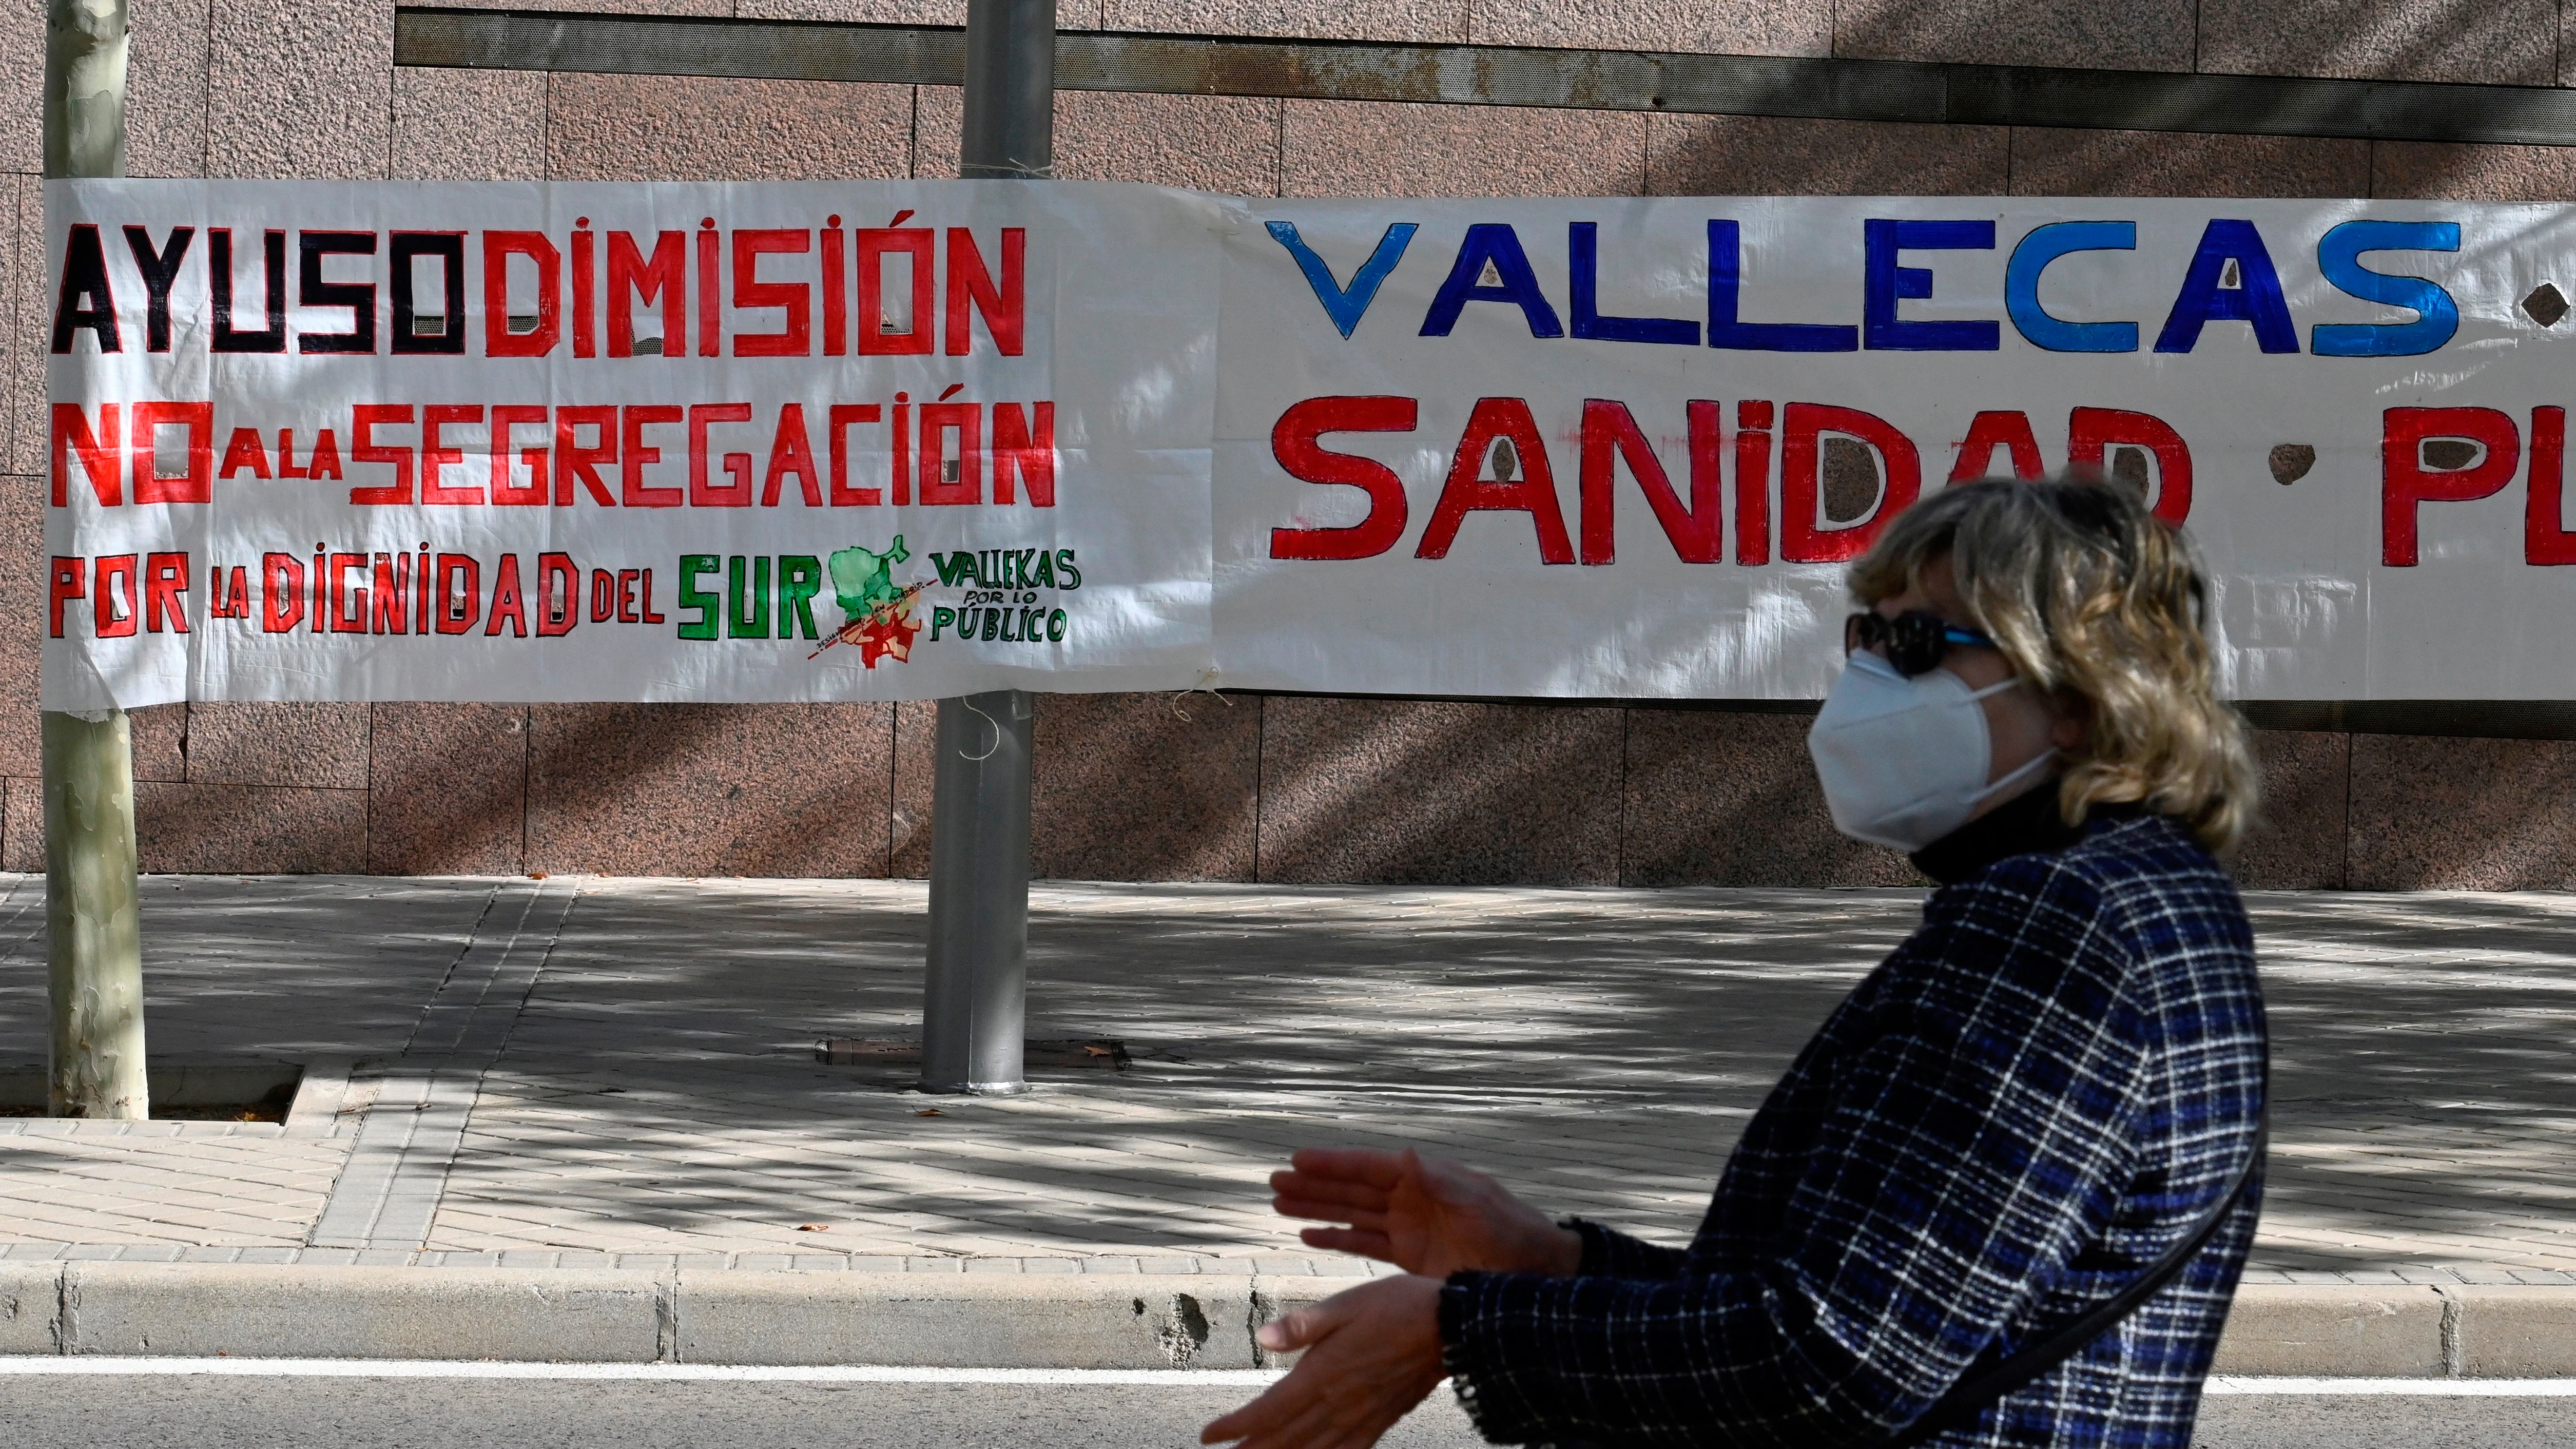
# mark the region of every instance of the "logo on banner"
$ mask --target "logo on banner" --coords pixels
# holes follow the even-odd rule
[[[892,579],[892,566],[912,558],[901,535],[897,535],[883,552],[857,545],[830,553],[826,565],[846,622],[808,658],[816,658],[835,644],[850,643],[859,648],[863,665],[872,670],[882,659],[906,662],[921,626],[914,618],[916,601],[925,583],[898,585]]]

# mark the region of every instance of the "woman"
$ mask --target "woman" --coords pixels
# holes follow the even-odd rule
[[[1379,1257],[1405,1269],[1264,1327],[1264,1347],[1305,1352],[1292,1374],[1202,1435],[1259,1449],[1363,1449],[1447,1375],[1481,1430],[1497,1442],[1836,1445],[1883,1444],[1962,1383],[2062,1339],[2071,1355],[1986,1405],[1952,1399],[1916,1433],[1955,1420],[1937,1444],[2188,1446],[2197,1400],[2258,1216],[2253,1167],[2264,1103],[2265,1035],[2250,930],[2220,856],[2233,846],[2253,807],[2253,771],[2239,721],[2217,697],[2201,619],[2207,591],[2185,543],[2114,486],[2083,480],[1954,487],[1907,510],[1853,570],[1846,664],[1809,737],[1832,817],[1845,833],[1903,849],[1937,883],[1919,928],[1838,1007],[1747,1127],[1688,1250],[1653,1245],[1586,1221],[1553,1224],[1484,1176],[1408,1152],[1306,1151],[1272,1179],[1281,1213],[1344,1225],[1304,1230],[1307,1244]],[[2085,1320],[2130,1288],[2149,1295],[2101,1331]]]

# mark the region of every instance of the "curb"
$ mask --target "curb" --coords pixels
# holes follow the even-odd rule
[[[1070,1369],[1248,1369],[1285,1363],[1252,1342],[1261,1324],[1355,1283],[1352,1279],[1285,1275],[1025,1275],[441,1268],[61,1262],[0,1265],[0,1354],[395,1359],[482,1359],[549,1362]],[[2576,1287],[2404,1285],[2390,1287],[2243,1285],[2211,1371],[2228,1375],[2405,1378],[2576,1378]]]

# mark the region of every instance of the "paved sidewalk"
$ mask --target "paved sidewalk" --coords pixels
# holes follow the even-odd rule
[[[100,1124],[0,1118],[0,1257],[40,1258],[1057,1272],[1349,1273],[1358,1265],[1312,1258],[1268,1211],[1261,1178],[1299,1143],[1411,1141],[1488,1167],[1536,1202],[1679,1240],[1688,1234],[1742,1121],[1826,1010],[1912,923],[1917,897],[1902,891],[1585,890],[1056,885],[1033,892],[1030,1035],[1123,1039],[1131,1070],[1043,1069],[1029,1097],[979,1101],[910,1094],[906,1070],[818,1064],[818,1039],[909,1035],[919,1007],[923,888],[903,882],[156,877],[145,883],[150,1043],[156,1058],[357,1062],[335,1114],[315,1124]],[[2271,1192],[2251,1282],[2576,1282],[2576,1076],[2565,1064],[2576,1007],[2576,897],[2268,894],[2253,898],[2275,1024],[2277,1098]],[[43,1058],[42,878],[0,876],[0,1068]]]

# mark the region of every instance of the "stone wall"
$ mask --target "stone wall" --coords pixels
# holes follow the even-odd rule
[[[1905,879],[1902,863],[1831,834],[1805,764],[1797,716],[1712,710],[1125,694],[1042,699],[1037,723],[1037,871],[1054,877],[1315,881],[1854,884]],[[927,866],[930,706],[199,705],[136,714],[137,811],[149,870],[917,875]],[[1064,93],[1057,106],[1060,173],[1260,194],[2122,194],[2567,199],[2576,193],[2576,149],[1167,95]],[[951,87],[394,68],[386,0],[136,0],[128,171],[147,176],[596,179],[905,177],[953,174],[961,100]],[[1835,56],[2552,86],[2576,81],[2558,0],[1943,0],[1552,0],[1193,0],[1065,0],[1067,28]],[[2271,820],[2244,856],[2249,881],[2278,886],[2576,888],[2576,742],[2265,732]],[[41,865],[36,698],[44,390],[39,117],[43,0],[0,1],[0,455],[0,866]],[[561,8],[961,24],[963,0],[577,0]]]

